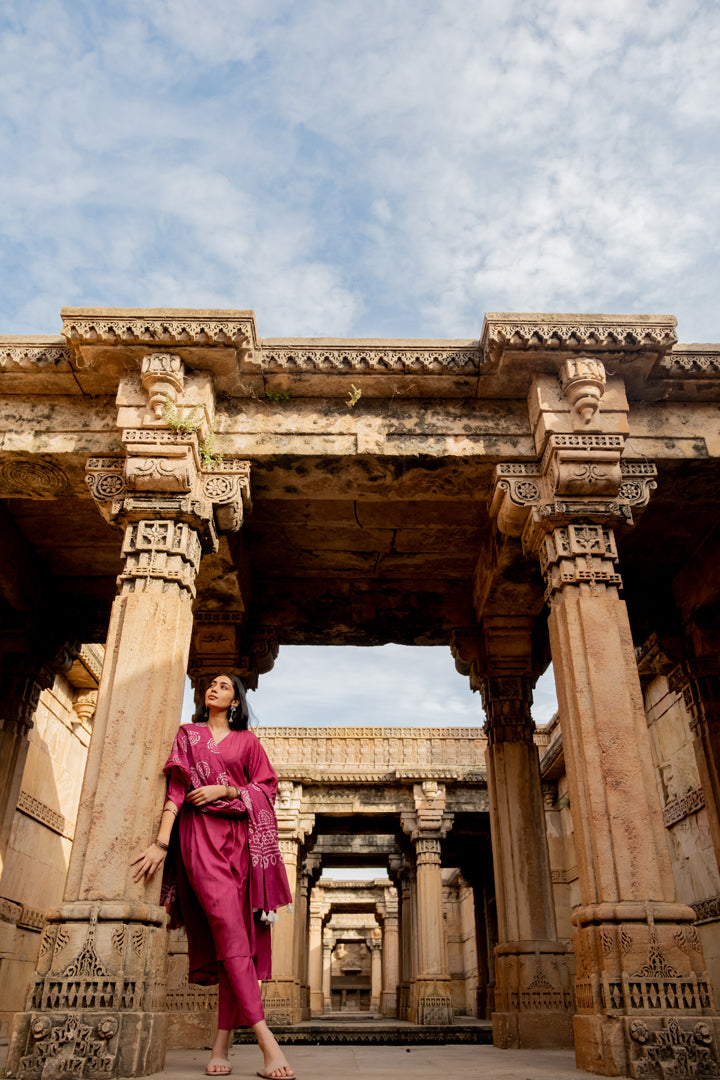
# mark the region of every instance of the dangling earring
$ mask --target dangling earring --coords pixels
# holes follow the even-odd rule
[[[228,713],[228,721],[231,725],[235,722],[237,711],[237,705],[234,703],[230,705]]]
[[[209,709],[207,705],[206,705],[204,706],[203,707],[203,721],[206,722],[209,720]]]

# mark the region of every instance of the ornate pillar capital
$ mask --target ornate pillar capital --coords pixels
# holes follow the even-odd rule
[[[531,712],[532,698],[532,679],[528,676],[513,675],[496,678],[487,678],[481,681],[480,688],[483,705],[487,720],[485,730],[490,743],[501,742],[523,742],[532,743],[534,728]]]
[[[140,372],[130,372],[121,382],[117,394],[118,422],[124,455],[89,458],[86,469],[86,480],[100,511],[108,521],[123,526],[145,519],[170,519],[190,524],[198,531],[205,551],[216,550],[218,532],[238,531],[245,513],[251,508],[249,462],[214,452],[214,386],[207,372],[195,372],[186,376],[181,358],[173,353],[148,353],[141,361]]]

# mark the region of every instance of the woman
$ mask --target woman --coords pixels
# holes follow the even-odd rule
[[[218,1032],[206,1072],[209,1076],[230,1074],[229,1041],[233,1027],[252,1026],[264,1057],[264,1069],[257,1075],[274,1080],[293,1080],[294,1074],[264,1019],[258,979],[270,978],[270,912],[292,900],[277,842],[277,830],[273,808],[277,778],[258,739],[248,728],[248,710],[244,688],[237,676],[221,674],[213,680],[191,724],[180,726],[165,770],[168,774],[168,789],[157,840],[133,862],[135,881],[151,876],[164,864],[163,900],[171,914],[171,927],[185,925],[188,933],[189,979],[207,985],[219,982]]]

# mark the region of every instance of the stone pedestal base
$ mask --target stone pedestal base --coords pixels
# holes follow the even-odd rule
[[[322,992],[311,989],[310,992],[310,1013],[311,1017],[319,1017],[324,1015],[324,998]]]
[[[163,1068],[169,1016],[164,1012],[121,1012],[101,1009],[46,1013],[32,1012],[18,1015],[9,1054],[6,1076],[18,1076],[26,1080],[58,1080],[62,1077],[86,1078],[138,1076],[159,1072]]]
[[[410,991],[410,1004],[408,1020],[417,1024],[428,1026],[444,1025],[453,1023],[453,1012],[450,988],[450,979],[420,977],[412,983]]]
[[[265,981],[262,985],[262,997],[266,1020],[269,1025],[276,1024],[282,1025],[299,1023],[303,1018],[303,998],[302,989],[296,980],[279,978]]]
[[[165,1009],[167,957],[166,910],[143,902],[118,900],[98,902],[78,901],[51,913],[42,934],[37,971],[30,988],[26,1011],[16,1017],[5,1075],[50,1080],[61,1075],[75,1079],[143,1075],[162,1070],[167,1039],[168,1019]]]
[[[504,942],[496,947],[496,971],[495,1010],[492,1015],[494,1045],[503,1048],[546,1048],[573,1047],[572,1013],[573,1000],[566,960],[567,949],[557,941]]]
[[[715,1018],[694,1018],[660,1017],[648,1015],[634,1017],[622,1016],[595,1016],[577,1015],[573,1018],[576,1046],[576,1063],[579,1068],[602,1075],[634,1077],[638,1080],[665,1080],[669,1077],[686,1078],[702,1077],[720,1078],[718,1047],[720,1043],[720,1022]]]
[[[578,909],[573,916],[577,964],[576,993],[577,1014],[573,1018],[577,1067],[605,1075],[628,1075],[649,1080],[663,1080],[667,1077],[720,1077],[717,1036],[720,1026],[697,932],[692,924],[693,910],[678,904],[624,902]]]
[[[396,1017],[397,1009],[397,991],[384,991],[382,994],[380,1011],[382,1016]]]

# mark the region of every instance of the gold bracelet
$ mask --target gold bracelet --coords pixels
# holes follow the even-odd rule
[[[173,816],[176,816],[178,812],[177,807],[173,805],[172,807],[165,807],[162,812],[162,813],[169,812],[173,814]]]

